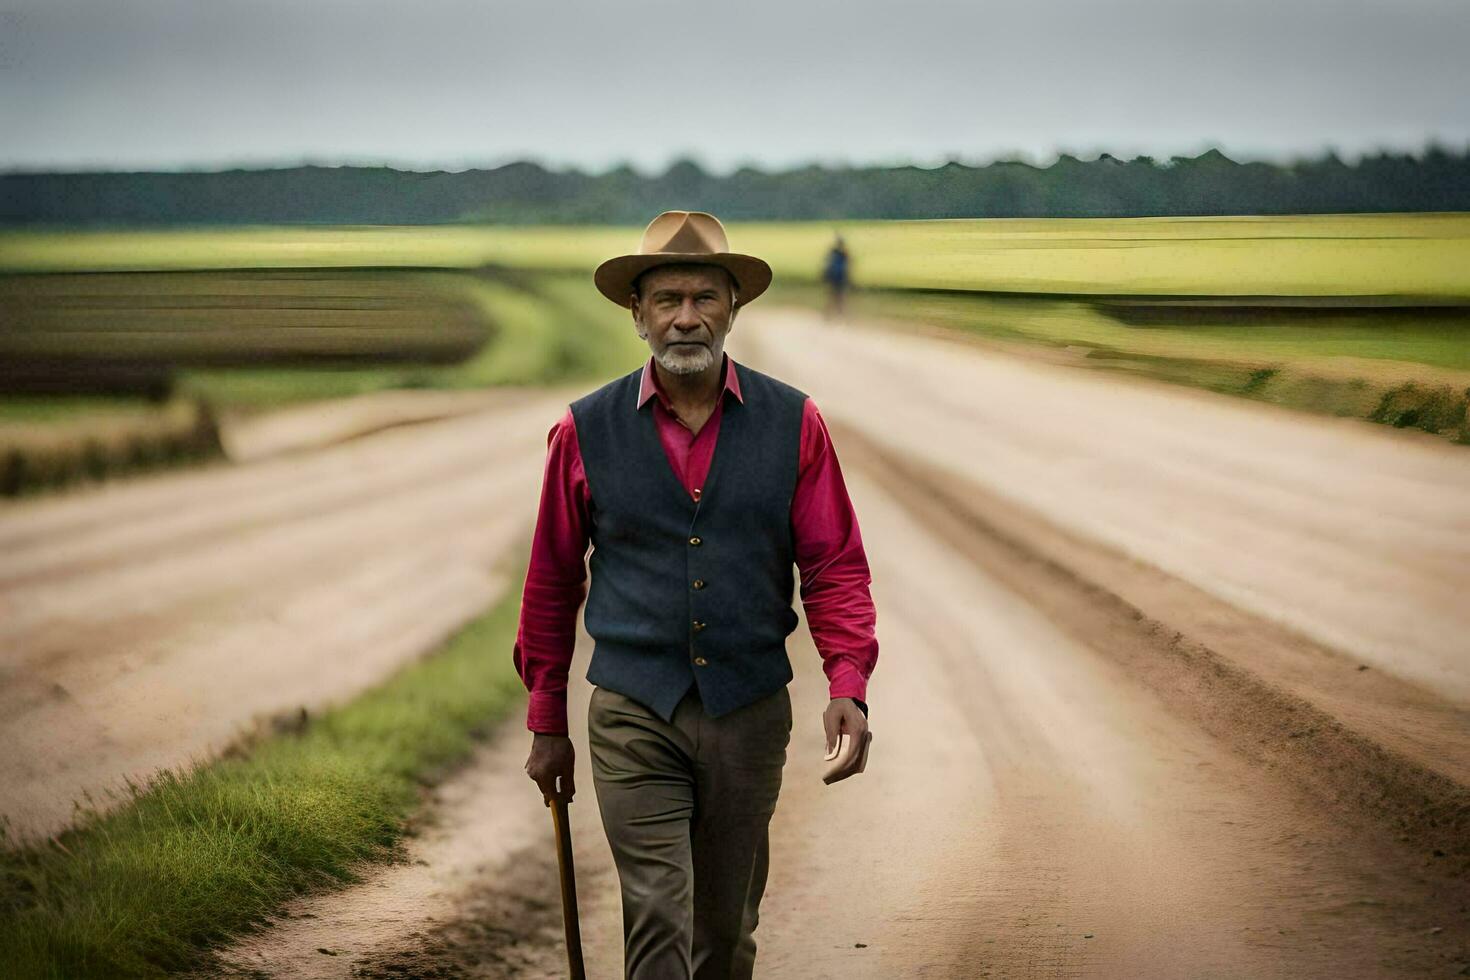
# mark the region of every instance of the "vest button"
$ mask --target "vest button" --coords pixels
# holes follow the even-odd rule
[[[707,659],[701,656],[696,656],[693,661],[697,665],[702,666],[707,665],[708,662]]]
[[[704,629],[706,625],[704,621],[695,620],[692,624],[693,630],[697,632]]]
[[[693,546],[699,546],[702,544],[702,540],[699,536],[694,536],[689,539],[689,544]]]
[[[705,587],[705,583],[702,579],[697,579],[691,584],[695,590],[700,590]]]

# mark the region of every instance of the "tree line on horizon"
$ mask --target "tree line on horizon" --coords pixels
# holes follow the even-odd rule
[[[724,176],[709,173],[693,160],[679,159],[659,175],[642,176],[626,165],[601,174],[552,170],[528,161],[460,172],[420,172],[381,167],[302,167],[191,172],[0,173],[0,225],[124,226],[202,224],[642,224],[669,207],[711,211],[728,221],[1025,217],[1086,217],[1470,211],[1470,145],[1459,152],[1433,144],[1420,154],[1380,152],[1349,164],[1331,152],[1286,163],[1235,161],[1216,148],[1192,157],[1118,159],[1106,153],[1091,161],[1064,154],[1047,167],[1009,159],[975,166],[952,162],[932,169],[913,166],[809,166],[770,172],[748,167]]]

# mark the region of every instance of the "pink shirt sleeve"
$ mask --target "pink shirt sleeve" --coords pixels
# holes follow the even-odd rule
[[[548,432],[548,448],[537,520],[524,587],[513,659],[516,670],[530,693],[526,726],[533,732],[567,734],[567,683],[575,646],[577,611],[586,595],[586,556],[590,542],[590,493],[582,463],[571,409]]]
[[[808,398],[804,406],[798,479],[791,507],[802,601],[811,635],[822,659],[831,698],[850,697],[865,703],[867,682],[877,663],[876,615],[870,591],[871,576],[855,514],[826,424],[812,399]]]

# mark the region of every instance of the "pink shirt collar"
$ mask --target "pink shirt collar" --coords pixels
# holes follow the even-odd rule
[[[669,408],[669,401],[658,380],[654,365],[654,359],[651,355],[643,368],[641,379],[637,408],[641,409],[656,393],[665,407]],[[722,356],[724,376],[724,390],[732,393],[743,405],[743,398],[739,386],[738,375],[734,368],[735,363],[726,351]]]

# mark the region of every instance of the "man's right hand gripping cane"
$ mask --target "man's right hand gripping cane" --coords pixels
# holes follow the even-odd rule
[[[569,804],[575,792],[574,774],[575,762],[575,752],[570,736],[536,732],[533,737],[533,745],[525,767],[526,772],[542,791],[545,805],[549,807],[553,798],[559,797]]]

